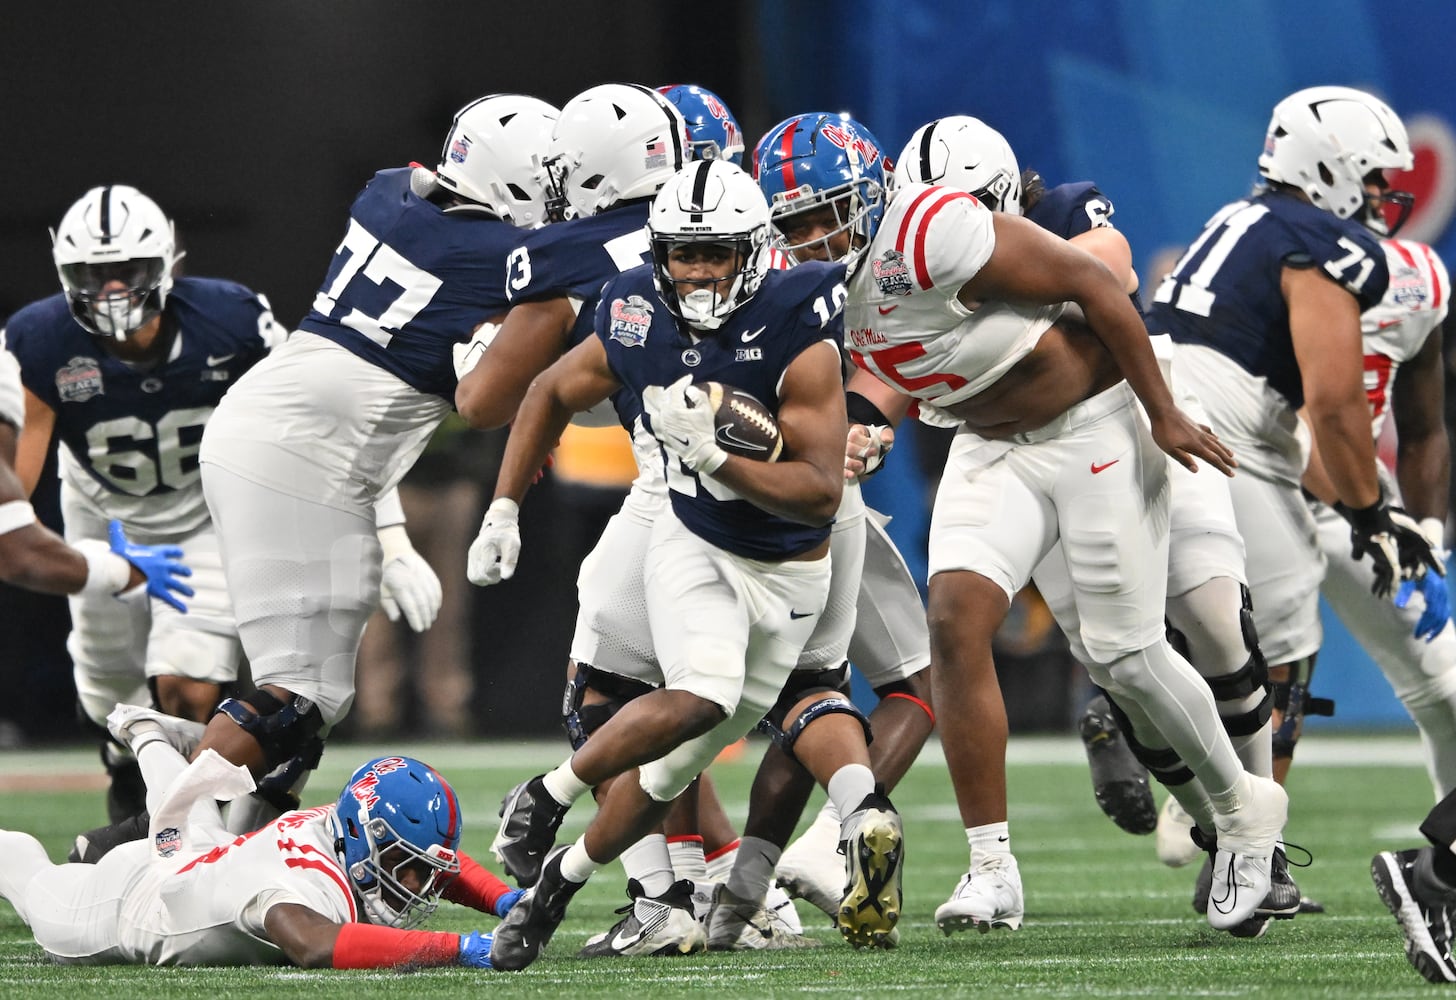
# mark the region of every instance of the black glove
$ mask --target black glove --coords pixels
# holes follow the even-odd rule
[[[1384,599],[1392,594],[1396,578],[1418,580],[1430,569],[1444,576],[1444,568],[1431,543],[1420,530],[1419,523],[1401,508],[1378,502],[1366,508],[1354,509],[1338,503],[1335,508],[1351,525],[1352,558],[1360,559],[1369,554],[1375,571],[1371,592]]]

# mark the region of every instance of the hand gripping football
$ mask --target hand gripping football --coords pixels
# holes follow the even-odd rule
[[[761,461],[776,461],[782,452],[782,440],[776,419],[766,406],[753,395],[737,388],[717,382],[704,382],[697,385],[707,396],[715,417],[715,434],[718,445],[729,453]]]

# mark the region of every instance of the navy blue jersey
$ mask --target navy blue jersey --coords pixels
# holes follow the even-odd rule
[[[1033,207],[1026,212],[1026,217],[1042,228],[1067,240],[1097,228],[1111,227],[1110,219],[1115,210],[1111,201],[1091,182],[1075,182],[1056,186],[1046,191]],[[1135,291],[1129,296],[1140,313],[1143,309],[1139,293]]]
[[[618,274],[646,263],[651,258],[646,226],[651,202],[640,200],[598,214],[551,225],[528,234],[522,244],[512,252],[508,267],[507,293],[513,303],[569,296],[582,302],[568,345],[574,346],[592,335],[594,313],[603,285]]]
[[[1109,219],[1115,212],[1110,200],[1092,182],[1075,182],[1056,186],[1046,191],[1033,207],[1025,213],[1027,218],[1042,228],[1067,240],[1093,229],[1110,225]]]
[[[687,374],[696,382],[716,381],[748,391],[777,414],[778,386],[787,367],[806,348],[825,339],[842,349],[845,268],[841,265],[814,262],[767,273],[757,294],[731,316],[723,328],[696,341],[683,332],[657,295],[650,264],[626,272],[605,286],[595,316],[595,332],[605,346],[609,366],[625,389],[613,397],[624,426],[630,429],[644,417],[639,395],[647,385],[667,386]],[[689,530],[719,548],[747,558],[778,561],[810,550],[829,535],[829,527],[815,528],[774,515],[740,499],[710,477],[698,477],[664,451],[669,494],[674,511]]]
[[[1151,333],[1170,333],[1174,342],[1201,345],[1221,352],[1254,376],[1261,376],[1297,410],[1305,401],[1291,337],[1287,309],[1280,287],[1283,266],[1317,268],[1356,297],[1362,311],[1380,301],[1390,280],[1385,256],[1375,236],[1353,219],[1341,219],[1291,195],[1270,190],[1224,207],[1207,223],[1202,234],[1158,288],[1146,318]]]
[[[204,425],[225,391],[281,338],[265,300],[240,284],[217,279],[186,277],[177,279],[164,304],[162,336],[175,336],[169,358],[145,371],[114,358],[71,315],[64,295],[57,294],[23,308],[11,317],[5,331],[5,344],[20,361],[24,385],[56,413],[55,432],[83,468],[106,492],[137,497],[168,493],[191,486],[200,479],[197,454]]]
[[[353,202],[348,226],[310,311],[299,327],[329,339],[419,390],[453,401],[457,381],[453,370],[452,345],[467,341],[481,322],[501,316],[509,306],[504,285],[507,255],[520,242],[523,231],[471,207],[444,208],[413,193],[410,184],[411,167],[379,171]]]

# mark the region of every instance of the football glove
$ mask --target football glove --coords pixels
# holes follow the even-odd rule
[[[893,447],[895,435],[894,429],[887,425],[861,424],[851,424],[847,440],[845,477],[849,482],[861,481],[868,478],[880,470]]]
[[[648,386],[643,390],[642,400],[654,434],[669,454],[679,459],[687,468],[696,473],[710,475],[723,465],[729,455],[716,442],[715,416],[705,393],[691,384],[691,375],[685,375],[669,386]]]
[[[403,524],[395,524],[379,529],[379,537],[383,551],[383,569],[381,585],[381,605],[390,621],[397,622],[402,616],[413,631],[422,632],[430,627],[436,619],[443,601],[442,587],[438,577],[426,561],[411,545]]]
[[[146,577],[145,593],[166,603],[182,613],[187,613],[187,606],[177,595],[194,596],[194,590],[179,578],[192,576],[192,570],[181,562],[183,551],[179,546],[169,545],[159,546],[136,544],[129,541],[120,520],[111,520],[108,527],[110,551],[137,568]]]
[[[472,583],[481,586],[490,586],[513,576],[519,555],[521,544],[518,520],[519,508],[514,500],[504,497],[495,499],[487,510],[479,534],[468,551],[467,576]]]
[[[1379,501],[1369,507],[1356,510],[1337,503],[1334,508],[1351,524],[1352,558],[1359,560],[1368,554],[1371,558],[1374,574],[1371,593],[1383,598],[1391,596],[1397,576],[1403,580],[1419,580],[1429,569],[1444,577],[1445,571],[1431,542],[1422,531],[1419,523],[1400,508]]]
[[[1441,633],[1450,617],[1450,598],[1446,580],[1439,574],[1428,572],[1419,581],[1403,580],[1393,601],[1398,608],[1405,608],[1418,590],[1423,597],[1424,607],[1413,631],[1414,637],[1431,642]]]
[[[493,934],[476,931],[461,935],[458,962],[461,966],[486,969],[491,969],[490,952],[493,941]]]
[[[457,380],[463,379],[479,362],[501,329],[501,324],[483,322],[474,332],[469,341],[452,345],[452,359]]]

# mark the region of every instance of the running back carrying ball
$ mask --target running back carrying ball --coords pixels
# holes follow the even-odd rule
[[[716,441],[727,452],[752,459],[772,462],[778,459],[782,450],[782,440],[775,417],[761,401],[751,394],[737,388],[717,382],[704,382],[697,385],[707,396],[715,416]]]

